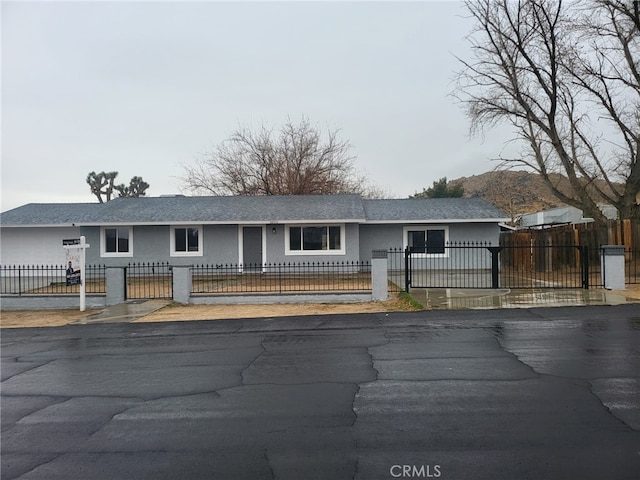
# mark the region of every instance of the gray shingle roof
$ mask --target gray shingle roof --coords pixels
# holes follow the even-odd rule
[[[88,223],[92,223],[98,221],[101,204],[95,203],[69,203],[49,204],[31,203],[2,213],[0,216],[0,224],[3,225],[66,225]]]
[[[80,225],[125,223],[169,224],[182,222],[205,223],[232,223],[255,222],[267,223],[303,221],[364,221],[364,211],[360,197],[356,195],[339,195],[311,196],[248,196],[226,197],[158,197],[118,198],[103,204],[29,204],[3,213],[0,219],[1,225],[40,225],[75,224]]]
[[[364,220],[364,212],[360,197],[355,195],[339,195],[311,196],[247,196],[225,197],[146,197],[125,199],[119,198],[105,204],[106,208],[101,217],[104,223],[125,221],[131,223],[215,222],[224,223],[258,222],[273,223],[282,221]]]
[[[217,223],[269,223],[335,221],[371,222],[434,221],[458,220],[479,221],[502,220],[507,218],[506,214],[480,198],[375,200],[362,200],[358,195],[311,195],[307,196],[168,197],[118,198],[106,203],[29,204],[1,213],[0,222],[3,226],[134,224]]]
[[[473,198],[445,198],[423,199],[367,200],[363,200],[366,218],[368,222],[417,221],[456,220],[479,221],[486,220],[508,220],[507,214],[481,198],[475,197]]]

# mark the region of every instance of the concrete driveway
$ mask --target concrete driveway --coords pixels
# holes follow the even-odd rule
[[[634,304],[617,306],[426,312],[142,324],[101,324],[2,331],[2,479],[387,479],[391,478],[496,479],[637,479],[640,461],[640,309]]]

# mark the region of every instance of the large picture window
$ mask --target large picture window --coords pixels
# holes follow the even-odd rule
[[[318,254],[344,254],[344,225],[314,225],[312,226],[290,226],[287,228],[286,245],[286,253],[291,255]]]
[[[427,256],[448,256],[446,245],[448,241],[448,227],[405,227],[404,232],[404,245],[410,249],[412,253]]]
[[[131,227],[103,227],[101,230],[101,256],[105,257],[116,256],[133,256],[133,251],[132,244],[133,238]]]
[[[171,228],[171,256],[202,256],[202,226],[176,226]]]

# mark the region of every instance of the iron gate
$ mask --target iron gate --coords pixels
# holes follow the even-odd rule
[[[173,299],[173,268],[167,263],[129,263],[125,269],[125,300],[138,299]]]
[[[599,273],[599,253],[582,246],[568,245],[560,246],[538,245],[522,246],[493,246],[487,243],[453,243],[446,245],[441,253],[433,254],[426,253],[426,246],[406,248],[403,252],[404,263],[403,267],[405,291],[411,288],[463,288],[486,289],[509,288],[517,289],[524,288],[587,288],[598,285]]]

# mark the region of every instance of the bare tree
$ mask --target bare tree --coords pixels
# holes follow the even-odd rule
[[[636,199],[640,186],[640,32],[637,0],[583,0],[579,2],[564,2],[560,0],[466,0],[466,6],[475,22],[475,28],[469,38],[474,52],[474,60],[461,60],[463,68],[458,74],[457,97],[464,102],[474,131],[508,121],[514,128],[517,139],[524,140],[522,156],[515,158],[500,158],[502,166],[526,166],[539,173],[561,201],[583,210],[598,221],[605,221],[597,203],[604,200],[617,208],[622,218],[640,218],[640,208]],[[568,179],[571,189],[569,193],[562,193],[553,179],[553,173],[560,173]]]
[[[226,140],[201,157],[197,158],[194,164],[184,166],[185,174],[182,180],[186,188],[192,192],[216,195],[285,195],[359,193],[374,195],[381,193],[356,172],[349,142],[340,139],[337,131],[328,131],[324,139],[320,131],[303,118],[298,125],[288,121],[277,133],[263,125],[257,132],[242,126]]]

